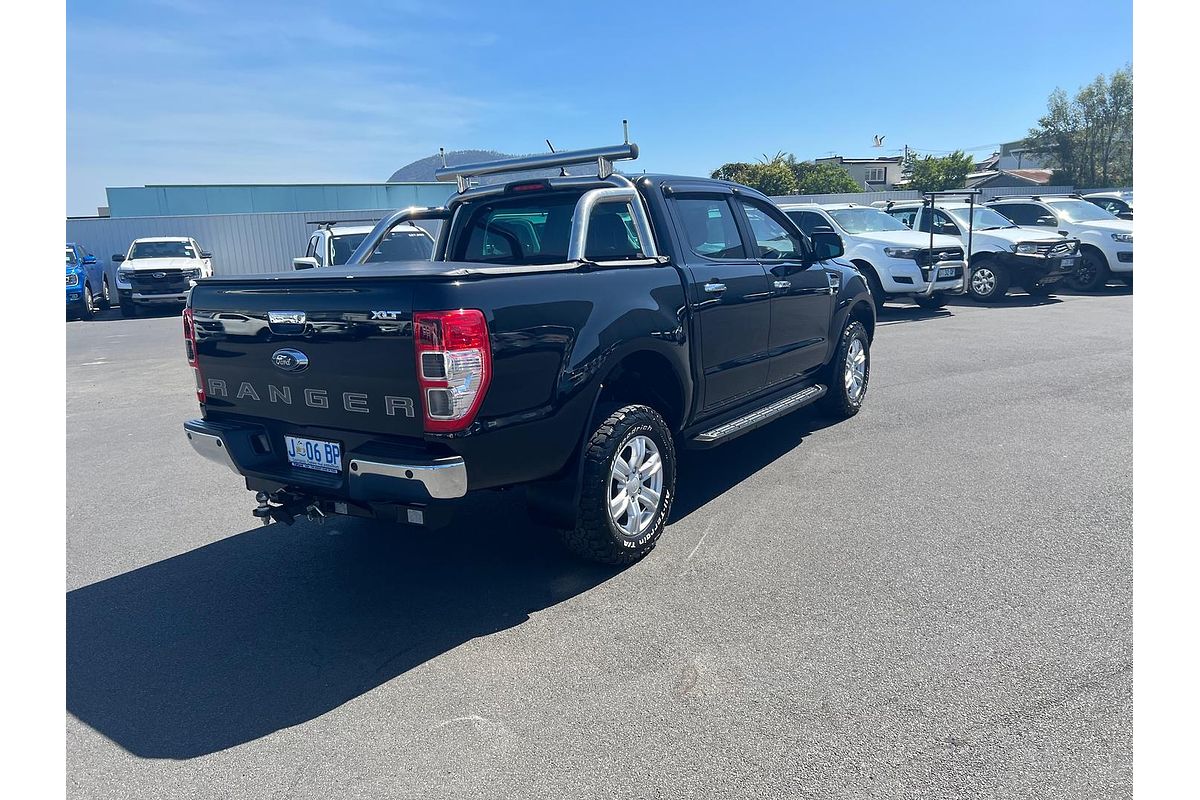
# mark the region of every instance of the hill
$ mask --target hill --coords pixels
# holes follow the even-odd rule
[[[392,182],[430,182],[435,180],[435,171],[441,167],[441,156],[436,154],[413,162],[396,170],[388,180]],[[496,151],[471,149],[446,152],[446,163],[451,166],[517,157]],[[501,176],[482,176],[476,180],[481,184],[518,180],[530,178],[557,177],[561,174],[559,168],[551,168],[513,173],[506,173]],[[574,174],[588,174],[587,168],[576,166]]]

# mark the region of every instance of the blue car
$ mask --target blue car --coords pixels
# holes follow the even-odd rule
[[[91,319],[98,309],[107,309],[110,305],[110,290],[108,278],[103,267],[97,260],[84,246],[74,243],[66,243],[66,305],[68,314],[76,315],[83,319]]]

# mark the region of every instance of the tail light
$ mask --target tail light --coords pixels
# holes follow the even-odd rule
[[[185,342],[185,352],[188,363],[193,369],[196,386],[197,399],[201,404],[206,401],[201,372],[198,365],[195,327],[193,311],[191,307],[186,307],[183,312],[183,327]]]
[[[491,364],[490,340],[485,319],[481,310],[462,309],[453,311],[414,313],[414,340],[416,352],[418,382],[421,389],[425,429],[432,432],[450,432],[465,429],[474,419],[490,382]]]

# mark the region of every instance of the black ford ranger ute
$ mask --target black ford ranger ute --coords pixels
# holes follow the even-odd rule
[[[193,288],[184,316],[185,341],[203,417],[183,426],[194,449],[244,477],[263,522],[341,514],[436,526],[466,492],[525,485],[532,515],[562,529],[566,546],[580,556],[608,563],[630,563],[647,554],[663,531],[675,492],[677,447],[712,447],[814,402],[841,418],[857,414],[867,390],[875,315],[868,288],[855,268],[835,262],[843,244],[832,231],[808,238],[764,196],[746,187],[718,180],[654,175],[628,178],[613,171],[613,161],[637,158],[637,145],[629,144],[439,169],[439,179],[458,180],[459,190],[443,208],[398,211],[379,223],[345,266],[319,270],[203,279]],[[392,227],[413,220],[442,220],[432,261],[367,264]],[[472,177],[547,167],[577,167],[583,163],[591,174],[470,186]]]

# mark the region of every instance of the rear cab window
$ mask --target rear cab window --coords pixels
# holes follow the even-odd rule
[[[558,191],[534,195],[484,199],[464,206],[459,213],[470,214],[467,223],[460,228],[453,249],[453,260],[503,265],[540,265],[566,262],[572,226],[572,216],[582,191]]]

